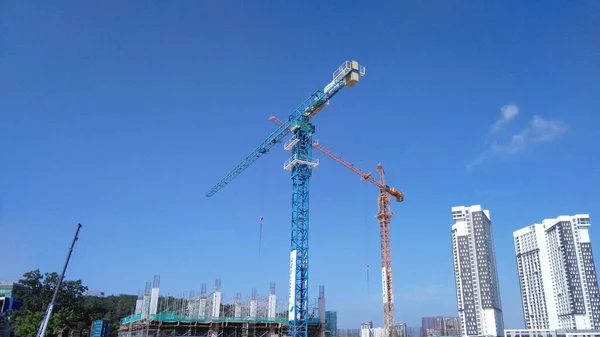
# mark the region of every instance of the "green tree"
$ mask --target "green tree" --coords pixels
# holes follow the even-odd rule
[[[14,333],[18,336],[35,336],[39,328],[45,312],[25,312],[24,314],[22,309],[21,311],[22,315],[17,316],[17,324],[14,329]]]
[[[40,325],[47,307],[50,302],[59,279],[59,275],[55,272],[42,274],[39,270],[34,270],[24,274],[19,283],[29,288],[30,291],[15,290],[15,297],[23,300],[23,306],[19,311],[15,313],[16,325],[14,332],[17,336],[24,337],[34,337]],[[57,299],[49,325],[47,333],[50,336],[55,336],[60,329],[70,329],[88,327],[90,323],[89,315],[84,306],[83,295],[88,288],[83,285],[81,280],[63,280],[58,295]]]
[[[62,329],[89,329],[93,320],[103,319],[111,321],[111,336],[116,337],[120,326],[120,320],[126,316],[130,315],[135,305],[137,297],[130,295],[123,295],[103,297],[84,296],[87,289],[80,280],[63,280],[47,331],[47,336],[55,336]],[[49,273],[43,274],[37,269],[24,274],[19,283],[25,286],[26,290],[15,290],[14,296],[24,301],[21,310],[15,311],[12,317],[17,323],[12,333],[20,337],[34,337],[42,321],[46,309],[51,300],[59,278],[58,273]]]
[[[130,315],[135,306],[137,296],[129,295],[121,295],[117,296],[99,297],[88,296],[84,297],[85,306],[90,322],[99,319],[109,320],[111,323],[111,336],[117,336],[120,325],[120,320],[126,316]]]

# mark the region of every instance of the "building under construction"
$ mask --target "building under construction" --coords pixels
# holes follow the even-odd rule
[[[159,291],[160,279],[157,274],[153,283],[147,281],[145,291],[138,295],[134,314],[122,319],[118,337],[173,337],[177,336],[236,337],[265,337],[286,335],[288,330],[288,300],[278,300],[275,291],[275,284],[271,283],[268,295],[260,296],[256,288],[252,289],[251,295],[242,296],[240,292],[226,301],[221,290],[221,280],[217,278],[213,291],[208,294],[206,284],[202,284],[200,293],[193,291],[177,296],[161,296]],[[309,337],[337,337],[337,317],[335,312],[325,310],[324,286],[320,286],[318,300],[310,306]]]

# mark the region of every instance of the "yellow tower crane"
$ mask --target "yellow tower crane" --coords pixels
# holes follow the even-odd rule
[[[391,213],[390,196],[394,197],[397,202],[402,202],[405,194],[393,187],[388,186],[385,181],[385,174],[382,164],[377,164],[377,171],[379,174],[379,181],[374,179],[370,173],[366,173],[356,167],[322,146],[318,141],[313,141],[312,146],[337,162],[341,164],[357,174],[361,177],[361,181],[368,181],[375,185],[379,188],[380,192],[378,199],[378,213],[376,217],[378,219],[380,230],[380,245],[381,255],[383,299],[384,325],[387,337],[391,337],[394,323],[394,297],[393,292],[392,261],[390,231],[391,218],[395,214]],[[279,125],[284,123],[274,116],[270,116],[269,120]]]

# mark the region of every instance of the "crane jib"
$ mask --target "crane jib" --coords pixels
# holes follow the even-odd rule
[[[213,195],[226,185],[233,179],[264,154],[268,152],[268,150],[278,143],[287,135],[290,122],[288,121],[275,130],[272,134],[237,166],[216,185],[207,192],[206,196],[209,197]]]
[[[303,121],[308,121],[328,105],[330,99],[346,85],[346,76],[353,72],[357,73],[361,76],[365,74],[365,69],[362,65],[356,69],[352,67],[350,61],[347,61],[335,71],[333,80],[322,89],[317,90],[300,104],[288,118],[288,120],[278,128],[239,164],[218,183],[207,192],[206,196],[210,197],[221,189],[263,155],[267,153],[274,145],[281,142],[283,138],[289,133],[289,128],[293,123]]]

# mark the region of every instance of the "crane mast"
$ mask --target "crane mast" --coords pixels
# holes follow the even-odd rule
[[[388,337],[392,337],[392,330],[394,323],[394,302],[392,274],[392,260],[391,247],[390,226],[392,215],[390,204],[390,198],[384,189],[380,189],[380,194],[378,198],[378,213],[376,217],[379,221],[380,233],[380,240],[382,275],[383,309],[384,313],[384,322],[385,332]],[[380,184],[385,186],[385,178],[383,166],[379,163],[377,170],[380,176]]]
[[[345,87],[353,87],[365,73],[365,67],[360,65],[355,61],[345,61],[333,74],[333,79],[321,89],[317,90],[289,115],[288,119],[282,124],[239,164],[220,181],[207,192],[206,196],[210,197],[215,194],[283,139],[289,132],[293,133],[292,137],[284,144],[284,148],[292,152],[292,156],[284,165],[284,169],[291,171],[292,187],[292,206],[290,268],[289,321],[289,334],[293,337],[308,337],[308,251],[309,217],[309,194],[310,180],[312,169],[318,165],[318,161],[312,159],[312,136],[315,130],[310,120],[329,104],[330,99]]]
[[[391,219],[393,215],[391,211],[390,202],[392,196],[399,202],[404,201],[404,194],[393,187],[388,186],[385,181],[385,173],[382,165],[378,163],[377,170],[380,176],[379,181],[375,180],[370,173],[366,173],[356,167],[327,149],[316,141],[313,141],[312,146],[334,160],[360,176],[363,181],[368,181],[375,185],[381,190],[378,199],[378,213],[376,217],[378,220],[380,228],[380,243],[382,274],[382,285],[383,301],[384,323],[386,337],[391,337],[394,323],[394,302],[392,274],[392,265],[391,242],[390,229]],[[278,125],[283,125],[284,123],[273,115],[268,119]]]

